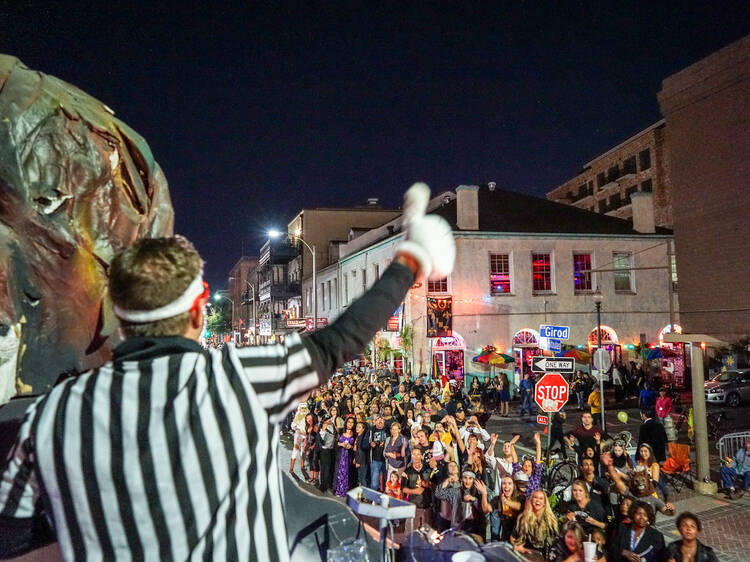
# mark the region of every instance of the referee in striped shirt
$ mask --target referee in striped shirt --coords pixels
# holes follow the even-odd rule
[[[397,247],[394,262],[371,288],[328,327],[307,336],[289,335],[282,344],[206,351],[197,342],[203,327],[208,288],[202,278],[202,259],[185,238],[145,239],[118,254],[111,266],[109,291],[126,340],[114,350],[112,362],[61,383],[30,405],[0,480],[0,557],[16,556],[56,539],[66,560],[289,560],[278,457],[279,422],[347,359],[361,351],[402,300],[415,278],[444,277],[452,269],[455,251],[451,229],[442,218],[424,214],[429,200],[429,188],[417,183],[405,194],[404,239]]]

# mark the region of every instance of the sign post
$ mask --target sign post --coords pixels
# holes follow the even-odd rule
[[[566,373],[571,374],[575,372],[575,361],[573,358],[563,357],[556,358],[546,357],[534,357],[532,364],[532,372],[545,374],[553,372],[560,373]]]
[[[535,402],[543,412],[550,413],[558,412],[564,406],[568,399],[569,395],[569,387],[568,383],[560,373],[547,373],[537,383],[535,389]],[[551,438],[551,416],[548,416],[547,423],[547,448],[549,449]]]

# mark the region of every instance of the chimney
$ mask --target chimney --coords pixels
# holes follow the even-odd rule
[[[464,185],[456,187],[457,201],[457,227],[462,230],[478,230],[479,226],[478,205],[478,186],[474,185],[470,186]]]
[[[655,222],[653,204],[653,197],[652,193],[646,192],[636,192],[631,194],[631,200],[633,217],[633,229],[638,232],[643,233],[655,233]]]

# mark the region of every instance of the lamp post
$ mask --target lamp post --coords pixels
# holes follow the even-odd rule
[[[597,352],[602,349],[601,328],[601,308],[604,297],[598,287],[592,296],[595,304],[597,316]],[[598,368],[598,372],[600,392],[600,403],[601,425],[602,433],[606,431],[605,419],[604,396],[604,379],[602,369]]]
[[[299,241],[310,251],[312,258],[312,286],[313,284],[312,297],[313,316],[314,322],[313,331],[317,329],[317,296],[316,273],[316,254],[315,245],[311,246],[300,236],[301,232],[298,228],[292,236]],[[274,230],[272,230],[268,233],[270,237],[275,238],[279,236],[281,232]]]
[[[222,299],[223,298],[227,300],[231,303],[232,307],[232,319],[231,323],[232,335],[232,339],[234,339],[234,301],[229,297],[220,293],[221,292],[217,292],[214,298],[217,301]]]

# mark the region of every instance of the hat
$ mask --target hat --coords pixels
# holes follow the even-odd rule
[[[521,471],[517,472],[513,474],[513,479],[519,481],[524,482],[528,482],[529,478],[529,476],[525,473]]]

